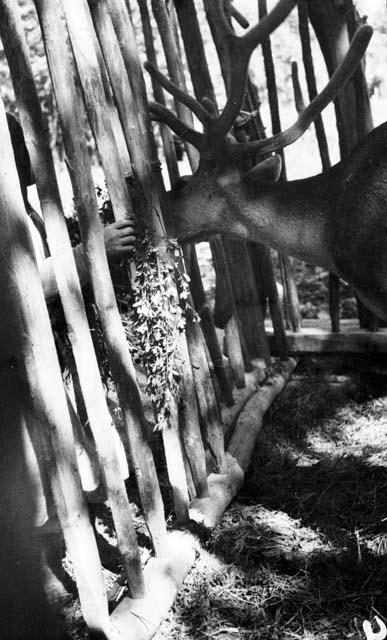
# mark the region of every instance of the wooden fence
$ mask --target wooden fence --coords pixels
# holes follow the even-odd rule
[[[141,507],[155,554],[143,568],[124,480],[121,472],[111,418],[65,220],[47,131],[44,125],[19,9],[14,0],[0,0],[0,35],[11,74],[19,114],[29,150],[73,359],[72,375],[77,384],[102,471],[102,480],[112,517],[128,591],[110,616],[96,542],[79,475],[71,418],[47,308],[32,247],[3,106],[0,111],[0,203],[3,227],[0,243],[2,313],[0,327],[2,357],[0,403],[3,420],[2,435],[1,508],[10,517],[0,541],[19,562],[18,570],[6,559],[11,585],[3,609],[11,638],[58,637],[40,585],[38,558],[32,562],[34,493],[37,460],[45,470],[73,570],[85,622],[91,638],[150,638],[169,608],[194,558],[194,542],[189,533],[167,532],[164,507],[140,387],[117,304],[106,255],[85,126],[89,122],[116,221],[139,212],[136,203],[140,192],[142,221],[151,229],[158,266],[174,276],[171,295],[186,306],[186,331],[174,330],[181,364],[179,390],[170,400],[168,425],[161,432],[175,519],[181,526],[191,518],[207,529],[214,527],[242,483],[265,411],[283,388],[295,364],[290,360],[269,250],[216,237],[210,244],[220,300],[225,304],[219,311],[227,359],[224,355],[200,275],[195,246],[187,246],[179,257],[167,238],[173,236],[148,108],[143,75],[128,3],[122,0],[35,0],[59,120],[88,272],[112,379],[120,407],[130,469],[134,473]],[[171,79],[184,88],[184,54],[197,98],[215,97],[193,0],[171,3],[155,0],[151,3]],[[252,359],[259,357],[269,372],[259,391],[252,393],[245,410],[226,440],[220,407],[233,404],[234,387],[243,388]],[[288,320],[294,331],[300,331],[300,316],[290,259],[284,256],[280,260],[285,285]],[[268,42],[264,52],[274,131],[280,127],[272,53]],[[172,137],[166,126],[161,126],[163,155],[172,185],[180,175]],[[138,0],[147,58],[157,64],[148,2]],[[310,96],[315,92],[304,3],[300,2],[300,25]],[[273,367],[262,313],[262,297],[268,301],[279,362]],[[256,90],[249,80],[245,109],[256,112],[253,135],[262,136]],[[211,0],[204,5],[226,79],[227,65],[218,37]],[[338,328],[336,284],[333,280],[331,309],[334,331]],[[175,103],[179,117],[191,126],[193,116],[179,103]],[[192,170],[197,166],[196,152],[186,147]],[[184,290],[185,268],[190,274],[191,292]],[[165,100],[161,87],[153,84],[156,100]],[[33,442],[34,456],[27,456],[25,441]],[[134,272],[129,262],[123,268],[130,281]],[[266,12],[266,2],[259,2],[261,18]],[[41,610],[40,625],[36,622],[36,609]],[[320,146],[325,146],[320,122]],[[200,324],[190,309],[196,307]]]

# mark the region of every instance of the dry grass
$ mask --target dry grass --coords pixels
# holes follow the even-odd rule
[[[155,640],[274,640],[336,640],[342,638],[363,638],[362,621],[376,614],[384,620],[387,615],[387,455],[385,448],[387,437],[386,403],[381,396],[387,385],[387,377],[369,360],[336,356],[332,358],[308,358],[300,363],[292,380],[268,414],[242,491],[206,544],[200,547],[195,564],[178,595],[175,605],[155,636]],[[119,574],[119,568],[112,520],[106,507],[97,507],[98,539],[108,589]],[[66,613],[74,640],[87,638],[77,602]],[[144,557],[149,554],[149,544],[139,510],[133,505],[133,512]]]
[[[384,401],[379,397],[381,377],[368,374],[370,362],[359,359],[314,359],[303,362],[291,383],[268,415],[243,491],[201,553],[178,598],[173,610],[156,635],[157,640],[243,639],[299,639],[362,638],[361,622],[377,613],[387,615],[385,588],[387,577],[386,491],[387,485],[387,457],[385,451],[387,424]]]

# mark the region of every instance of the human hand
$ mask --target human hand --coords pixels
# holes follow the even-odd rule
[[[133,254],[137,231],[137,225],[134,219],[127,219],[114,222],[104,227],[104,238],[106,254],[109,258],[120,257],[129,257]]]

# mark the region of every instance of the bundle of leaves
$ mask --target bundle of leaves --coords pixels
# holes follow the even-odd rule
[[[111,263],[110,268],[118,304],[134,364],[145,372],[147,380],[145,391],[150,398],[154,409],[156,430],[161,430],[168,425],[173,405],[178,397],[181,372],[181,361],[178,348],[178,334],[185,329],[185,307],[188,294],[188,275],[179,272],[178,265],[181,261],[180,249],[175,241],[168,241],[168,249],[171,259],[168,263],[163,260],[154,245],[154,240],[149,229],[145,229],[137,239],[133,258],[134,274],[129,281],[127,266],[119,263]],[[90,290],[86,296],[86,305],[93,338],[99,362],[101,375],[106,386],[110,385],[111,377],[101,328],[99,324],[97,311]],[[112,223],[114,219],[112,207],[106,187],[97,187],[96,192],[101,221],[105,225]],[[134,209],[141,211],[145,199],[132,180],[129,185]],[[73,247],[80,242],[79,228],[76,219],[72,218],[66,222]]]
[[[178,397],[182,363],[178,348],[178,334],[185,329],[185,314],[179,300],[186,301],[188,294],[188,278],[185,273],[179,277],[179,295],[176,286],[177,269],[175,262],[167,263],[163,261],[153,243],[151,236],[149,231],[137,241],[134,261],[136,269],[132,284],[132,296],[123,319],[134,362],[138,366],[144,369],[147,379],[146,391],[153,403],[157,431],[167,427],[171,416],[172,407]],[[170,243],[170,253],[178,260],[180,254],[176,243]]]

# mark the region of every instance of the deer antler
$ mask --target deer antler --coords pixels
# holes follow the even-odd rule
[[[223,11],[223,5],[222,0],[216,0],[218,22],[222,31],[222,36],[227,42],[232,62],[228,100],[219,118],[213,121],[208,129],[208,136],[214,141],[222,139],[230,129],[241,107],[245,92],[249,60],[255,48],[265,40],[282,23],[297,4],[297,0],[280,0],[268,15],[256,25],[250,29],[242,36],[236,36],[227,21]]]
[[[220,116],[215,117],[215,109],[206,103],[201,104],[181,90],[149,63],[145,65],[149,73],[169,92],[193,111],[203,125],[204,132],[200,133],[187,126],[164,107],[156,103],[150,103],[150,110],[154,119],[164,122],[183,139],[197,148],[200,153],[214,149],[226,135],[232,126],[241,108],[245,89],[249,59],[255,47],[267,38],[270,34],[287,16],[296,4],[297,0],[282,0],[255,26],[242,36],[236,36],[225,18],[222,7],[222,0],[215,0],[216,4],[218,22],[221,26],[223,36],[227,41],[231,58],[233,62],[231,74],[229,97]],[[347,54],[328,82],[326,86],[299,115],[297,121],[288,129],[267,139],[243,143],[227,141],[227,151],[230,159],[237,160],[243,156],[270,153],[278,150],[296,141],[333,99],[350,78],[363,56],[373,32],[372,27],[362,24],[357,30],[353,37]]]
[[[293,87],[294,99],[296,110],[298,114],[302,113],[305,109],[305,105],[304,101],[301,87],[298,72],[298,66],[296,61],[292,61],[291,66],[292,81]]]
[[[372,28],[368,25],[361,25],[354,34],[350,46],[345,57],[340,65],[334,72],[326,86],[299,115],[295,123],[285,131],[266,139],[244,143],[236,143],[230,146],[230,154],[233,159],[237,159],[243,156],[260,153],[264,154],[278,151],[299,139],[309,126],[334,98],[350,78],[364,55],[373,32]]]
[[[206,139],[205,135],[193,129],[187,125],[164,106],[155,102],[149,102],[149,109],[153,120],[167,124],[175,133],[185,141],[191,144],[200,152],[203,150]]]
[[[152,115],[169,125],[176,133],[195,146],[200,151],[203,146],[204,139],[210,140],[212,144],[222,139],[230,129],[241,108],[245,91],[249,59],[254,49],[268,37],[285,19],[296,4],[298,0],[280,0],[270,13],[242,36],[237,36],[228,23],[223,12],[223,0],[215,0],[218,24],[223,37],[227,43],[233,63],[230,80],[229,96],[221,115],[217,118],[213,118],[203,106],[180,89],[164,76],[149,62],[145,63],[145,68],[166,90],[192,110],[204,126],[205,136],[201,138],[193,135],[193,131],[182,124],[177,125],[177,119],[171,116],[166,110],[162,110],[154,103],[150,104],[150,110]],[[181,131],[182,126],[186,128],[188,137],[184,137]]]
[[[148,61],[146,61],[143,66],[150,74],[161,86],[178,100],[190,109],[205,126],[211,117],[206,109],[194,98],[190,96],[171,81],[158,70],[155,65]],[[153,105],[156,103],[152,103],[152,113],[153,111]]]

